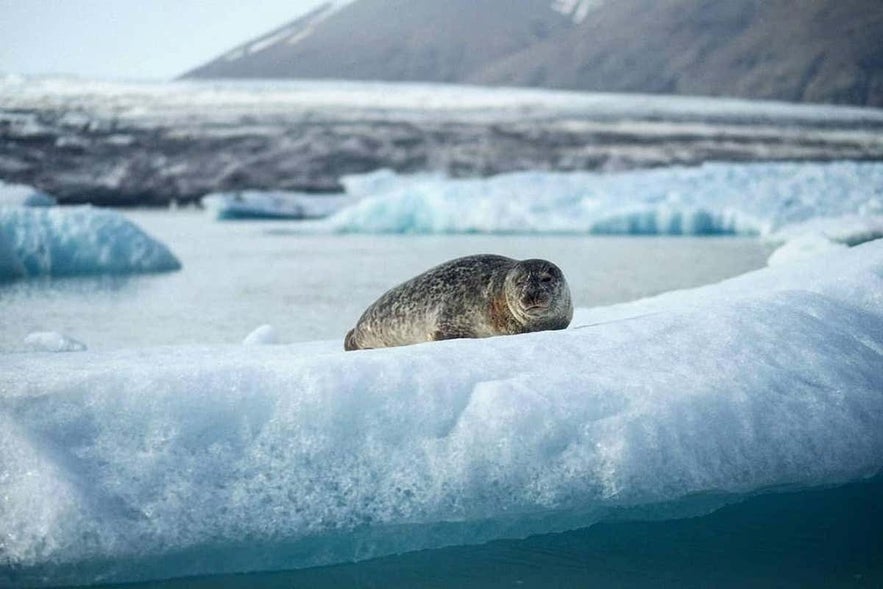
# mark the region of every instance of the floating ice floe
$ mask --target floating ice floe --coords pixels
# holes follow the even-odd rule
[[[0,180],[0,207],[15,206],[43,207],[54,206],[57,202],[55,198],[36,189],[27,185],[15,184],[6,184]]]
[[[25,207],[0,207],[0,280],[39,276],[63,276],[83,274],[119,274],[178,270],[181,264],[165,245],[149,236],[118,212],[84,206],[80,207],[29,208]]]
[[[53,352],[73,352],[84,351],[87,349],[86,345],[75,339],[60,333],[51,331],[45,332],[35,332],[31,333],[24,339],[24,343],[32,349],[36,351]]]
[[[431,547],[472,543],[582,527],[610,517],[662,518],[705,513],[724,503],[774,488],[837,484],[870,476],[883,470],[883,240],[801,262],[765,269],[715,285],[611,307],[577,310],[573,329],[480,340],[453,340],[394,349],[342,352],[342,340],[283,346],[174,347],[68,355],[0,354],[0,584],[24,586],[142,580],[201,574],[294,568],[342,562]]]
[[[326,217],[353,201],[352,197],[344,195],[326,195],[322,196],[291,192],[238,191],[240,192],[211,194],[202,198],[201,204],[220,220],[245,219],[317,219]]]

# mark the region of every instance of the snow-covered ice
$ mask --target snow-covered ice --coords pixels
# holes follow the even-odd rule
[[[166,246],[149,236],[118,212],[83,206],[41,208],[19,207],[0,207],[0,280],[39,276],[61,276],[83,274],[122,274],[140,272],[160,272],[180,269],[180,263]]]
[[[7,184],[0,180],[0,207],[13,206],[23,206],[40,207],[53,206],[57,203],[55,198],[36,189],[30,186],[19,184]]]
[[[210,194],[201,199],[201,204],[219,219],[314,219],[326,217],[346,205],[354,202],[352,197],[345,195],[331,195],[319,196],[293,192],[275,191],[237,191],[239,192]]]
[[[24,342],[27,346],[36,351],[53,352],[73,352],[84,351],[87,349],[86,345],[75,339],[58,332],[49,331],[31,333],[25,338]]]
[[[714,285],[613,307],[579,310],[571,330],[478,340],[458,340],[383,350],[341,352],[341,340],[288,346],[173,347],[70,355],[0,354],[0,522],[0,579],[24,585],[144,579],[219,572],[282,569],[346,561],[442,545],[463,544],[585,526],[612,514],[654,518],[689,513],[773,487],[835,484],[872,475],[883,469],[883,240],[801,262],[769,268]]]

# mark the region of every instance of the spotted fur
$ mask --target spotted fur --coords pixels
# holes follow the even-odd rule
[[[567,328],[572,318],[573,310],[569,288],[561,270],[550,261],[535,259],[519,261],[503,256],[485,254],[463,257],[443,263],[387,291],[363,313],[356,326],[345,336],[344,349],[352,350],[399,346],[447,339],[488,337]]]

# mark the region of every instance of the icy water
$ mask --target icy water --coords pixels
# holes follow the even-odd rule
[[[576,306],[594,306],[635,299],[674,289],[694,287],[763,267],[772,248],[753,239],[738,238],[452,235],[290,235],[291,223],[250,221],[219,223],[200,210],[164,211],[128,211],[126,215],[169,246],[184,264],[181,272],[153,275],[28,280],[0,286],[0,353],[21,350],[23,337],[34,331],[60,331],[96,349],[161,345],[238,343],[258,325],[272,324],[283,342],[342,338],[368,304],[390,287],[447,259],[475,253],[496,253],[518,258],[541,257],[557,262],[568,278]]]
[[[521,540],[494,541],[480,546],[462,546],[422,551],[354,563],[284,572],[229,575],[111,586],[135,589],[334,589],[438,588],[442,589],[624,587],[883,587],[883,507],[878,500],[883,492],[883,475],[876,478],[839,487],[772,493],[751,497],[700,517],[662,521],[609,521],[566,533],[538,535]]]

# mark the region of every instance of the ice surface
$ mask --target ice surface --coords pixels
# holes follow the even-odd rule
[[[261,325],[250,333],[242,342],[245,345],[274,345],[279,343],[279,338],[277,332],[272,326],[267,324],[268,325]]]
[[[341,352],[341,340],[288,346],[175,347],[70,355],[0,354],[0,579],[22,585],[144,579],[204,573],[289,568],[353,560],[408,550],[581,527],[615,513],[650,518],[673,516],[690,505],[778,487],[833,484],[865,477],[883,469],[883,242],[877,241],[810,260],[766,269],[716,285],[613,307],[579,310],[573,329],[482,340],[457,340],[384,350]]]
[[[13,206],[34,206],[39,207],[48,206],[52,206],[56,204],[55,198],[29,186],[18,184],[8,184],[0,181],[0,207]]]
[[[167,247],[149,236],[119,213],[85,206],[81,207],[26,208],[0,207],[0,280],[46,275],[59,276],[82,274],[119,274],[139,272],[159,272],[179,269],[181,265]]]
[[[847,249],[849,246],[831,239],[821,234],[812,233],[793,238],[773,252],[767,260],[768,265],[773,266],[792,262],[816,256],[833,251]]]
[[[568,233],[670,235],[770,234],[792,224],[803,223],[816,218],[850,215],[883,215],[883,163],[838,162],[827,164],[706,164],[700,167],[663,169],[612,174],[528,172],[501,175],[484,179],[448,179],[437,176],[397,176],[388,171],[343,180],[348,194],[361,199],[358,204],[344,209],[326,221],[325,228],[346,232],[429,233]]]
[[[328,216],[348,204],[352,204],[354,199],[346,195],[334,195],[318,196],[292,192],[238,191],[240,192],[211,194],[201,198],[201,204],[219,219],[314,219]]]
[[[61,333],[50,331],[46,332],[34,332],[25,337],[24,343],[32,349],[36,351],[53,352],[71,352],[84,351],[87,349],[85,344]]]

